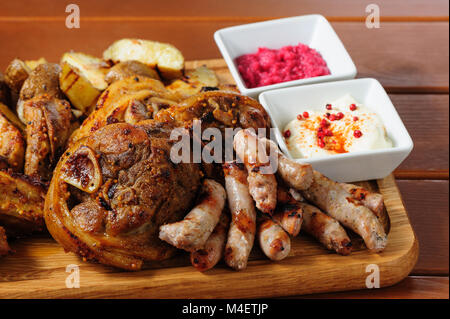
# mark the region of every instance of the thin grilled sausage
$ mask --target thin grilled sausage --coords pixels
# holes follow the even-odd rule
[[[221,214],[219,223],[217,225],[206,242],[203,248],[194,252],[191,252],[190,257],[191,262],[194,267],[198,270],[203,272],[214,267],[220,260],[222,258],[226,240],[227,236],[227,232],[229,224],[229,217],[226,211]]]
[[[362,202],[366,207],[370,209],[378,216],[380,216],[380,212],[384,209],[384,205],[383,196],[378,193],[371,192],[362,187],[353,184],[341,183],[342,187],[351,194],[353,198]]]
[[[311,205],[304,203],[297,203],[303,208],[303,222],[302,229],[322,243],[327,249],[336,251],[338,254],[347,255],[351,253],[352,247],[351,241],[344,229],[336,220],[322,212],[317,208]]]
[[[264,144],[259,141],[255,134],[248,130],[241,130],[235,135],[233,144],[236,153],[243,162],[248,172],[248,177],[249,191],[256,204],[256,207],[263,212],[271,215],[276,207],[277,183],[274,174],[275,170],[271,168],[272,160],[266,153]]]
[[[270,259],[276,261],[281,260],[287,257],[290,251],[291,247],[291,243],[290,239],[288,235],[282,228],[282,227],[269,218],[262,218],[259,225],[258,230],[258,237],[260,246],[265,255]]]
[[[183,220],[175,223],[163,225],[160,228],[159,238],[178,248],[191,252],[201,249],[205,244],[219,221],[220,216],[224,207],[226,196],[224,188],[218,183],[212,180],[205,179],[202,188],[202,195],[199,202],[186,216]]]
[[[387,236],[382,225],[372,211],[366,207],[359,201],[354,199],[340,184],[329,179],[317,171],[314,171],[314,180],[311,186],[306,190],[302,192],[304,197],[322,210],[345,226],[351,229],[362,237],[368,249],[375,252],[380,252],[386,247],[387,241]]]
[[[256,229],[256,211],[254,202],[249,192],[247,180],[247,173],[243,164],[234,163],[223,163],[223,169],[228,200],[228,204],[231,212],[231,222],[226,246],[224,259],[228,266],[237,270],[241,270],[246,268],[249,255],[253,247]]]
[[[279,150],[277,145],[272,141],[266,138],[260,138],[261,141],[266,144],[266,147],[277,154],[278,154],[278,169],[277,171],[282,178],[289,186],[294,188],[298,190],[303,190],[308,188],[311,184],[313,180],[313,170],[310,164],[303,163],[299,163],[288,158],[283,154]]]
[[[377,217],[383,226],[386,233],[389,229],[389,216],[388,216],[384,206],[384,200],[382,195],[378,193],[372,192],[362,187],[353,184],[341,183],[342,187],[351,194],[354,199],[361,201],[361,203],[372,211]]]
[[[295,237],[299,234],[303,220],[303,212],[302,208],[297,201],[293,198],[289,192],[280,185],[279,185],[278,189],[277,206],[274,214],[271,218],[276,222],[290,235]]]

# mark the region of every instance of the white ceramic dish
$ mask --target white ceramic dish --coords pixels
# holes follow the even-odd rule
[[[263,91],[298,85],[355,78],[357,72],[356,67],[342,43],[328,21],[321,15],[308,15],[274,20],[231,27],[215,31],[214,38],[240,91],[245,95],[256,97]],[[267,47],[273,49],[278,49],[287,45],[296,45],[301,42],[318,51],[327,63],[331,73],[330,75],[291,81],[255,88],[247,88],[236,67],[235,59],[242,55],[256,52],[259,47]]]
[[[282,135],[283,128],[300,113],[307,109],[318,109],[322,110],[326,102],[335,100],[346,94],[352,95],[357,101],[378,114],[382,121],[389,137],[393,142],[393,148],[348,153],[333,155],[321,158],[297,159],[297,161],[311,163],[314,168],[330,178],[342,182],[349,182],[384,178],[392,172],[409,154],[413,147],[413,142],[389,97],[379,82],[374,79],[357,79],[351,80],[317,84],[269,91],[262,93],[258,98],[271,117],[272,125],[275,129],[275,137],[281,149],[288,157],[292,158]]]

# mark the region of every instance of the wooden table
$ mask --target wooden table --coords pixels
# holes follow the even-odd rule
[[[114,40],[124,37],[135,37],[172,43],[182,51],[187,60],[219,58],[220,54],[213,40],[214,31],[223,27],[281,17],[317,13],[324,15],[329,19],[352,57],[358,69],[358,77],[372,77],[378,79],[387,90],[414,141],[415,146],[411,155],[394,173],[420,244],[420,256],[416,266],[408,278],[395,286],[382,289],[308,296],[314,298],[449,298],[449,148],[449,5],[447,0],[377,0],[381,13],[381,27],[377,29],[367,29],[364,22],[366,18],[365,7],[374,1],[335,0],[245,0],[212,1],[208,0],[181,1],[149,1],[77,0],[81,13],[81,29],[69,29],[65,27],[67,1],[36,0],[24,1],[17,0],[0,2],[0,70],[4,70],[8,63],[16,56],[25,59],[33,59],[42,56],[53,62],[58,62],[62,53],[71,49],[98,55]]]

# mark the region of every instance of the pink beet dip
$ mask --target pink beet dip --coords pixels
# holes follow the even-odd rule
[[[326,75],[330,74],[326,61],[322,58],[320,53],[304,44],[299,43],[297,46],[286,46],[276,50],[263,47],[259,48],[256,53],[242,55],[236,59],[237,67],[245,83],[248,88],[253,88],[289,81]]]

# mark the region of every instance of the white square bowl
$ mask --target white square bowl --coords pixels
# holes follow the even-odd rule
[[[320,158],[296,159],[296,161],[310,163],[317,170],[334,180],[342,182],[349,182],[384,178],[400,165],[403,160],[409,155],[413,147],[413,142],[389,97],[384,89],[378,81],[368,78],[316,84],[275,90],[264,92],[259,96],[260,103],[264,106],[271,118],[272,124],[277,142],[284,154],[292,158],[282,134],[283,128],[299,114],[306,110],[324,110],[324,105],[345,95],[349,94],[366,107],[378,115],[386,128],[387,134],[393,143],[393,148],[363,151],[332,155]]]
[[[355,66],[344,46],[326,18],[321,15],[307,15],[236,26],[222,29],[215,32],[214,37],[216,42],[241,93],[255,98],[263,91],[298,85],[355,78],[357,71]],[[290,81],[256,88],[247,88],[235,64],[235,59],[242,55],[256,52],[260,46],[272,49],[277,49],[289,45],[297,45],[302,42],[320,53],[326,62],[330,71],[330,75]]]

